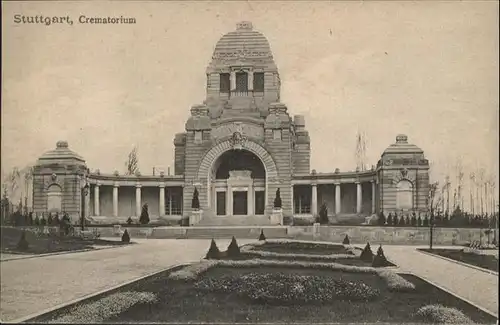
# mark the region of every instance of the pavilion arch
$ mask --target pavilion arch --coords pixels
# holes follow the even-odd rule
[[[211,203],[210,192],[212,179],[211,174],[214,164],[223,153],[234,149],[233,145],[230,139],[227,140],[223,141],[211,148],[204,156],[200,163],[197,176],[198,180],[206,179],[207,191],[207,203],[210,208]],[[265,170],[265,187],[266,205],[268,205],[268,185],[270,181],[276,181],[278,178],[278,169],[270,153],[263,147],[259,144],[249,139],[248,139],[241,145],[241,150],[249,151],[259,158]]]

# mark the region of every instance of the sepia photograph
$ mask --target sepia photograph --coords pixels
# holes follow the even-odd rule
[[[2,1],[1,175],[0,258],[0,319],[1,323],[187,324],[498,324],[499,216],[499,1],[295,1],[87,1]]]

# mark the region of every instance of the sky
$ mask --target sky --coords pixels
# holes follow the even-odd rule
[[[173,170],[174,135],[183,131],[192,106],[205,100],[205,70],[210,61],[216,43],[225,33],[235,30],[237,21],[248,21],[269,40],[281,79],[281,101],[286,104],[291,115],[304,114],[311,139],[311,168],[321,172],[354,170],[355,166],[356,135],[359,130],[367,135],[367,164],[375,164],[385,148],[394,142],[397,134],[407,134],[410,141],[423,149],[432,166],[431,177],[442,184],[447,173],[455,181],[457,161],[463,165],[465,193],[468,193],[469,174],[482,169],[498,183],[499,56],[498,1],[345,2],[308,1],[164,2],[37,2],[2,2],[2,94],[1,167],[3,176],[15,166],[22,167],[34,163],[41,154],[55,148],[56,141],[67,140],[70,148],[84,157],[91,170],[100,169],[101,173],[123,172],[128,153],[137,145],[141,174],[151,174],[153,167]],[[71,16],[75,25],[15,24],[16,15]],[[77,22],[80,15],[91,17],[115,16],[134,17],[138,23],[132,25],[84,25]]]

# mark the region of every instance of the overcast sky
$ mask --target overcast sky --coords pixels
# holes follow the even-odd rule
[[[103,172],[124,171],[124,162],[133,145],[139,148],[139,166],[143,174],[152,173],[153,166],[165,169],[173,164],[173,140],[175,133],[182,132],[191,106],[205,100],[205,71],[216,43],[223,34],[234,30],[238,21],[248,20],[268,38],[282,79],[282,100],[288,107],[290,115],[303,114],[311,137],[311,167],[318,171],[351,170],[355,168],[356,132],[365,131],[367,139],[367,157],[370,164],[376,164],[382,152],[401,133],[407,134],[410,142],[422,147],[433,166],[432,177],[442,181],[447,170],[454,178],[454,166],[458,158],[462,160],[467,184],[469,173],[481,168],[498,177],[499,42],[498,31],[498,1],[426,2],[254,2],[40,2],[2,2],[2,175],[14,166],[25,167],[46,151],[53,149],[58,140],[68,140],[71,149],[84,156],[89,167]],[[23,25],[14,23],[14,14],[73,17],[74,25]],[[135,17],[136,25],[82,25],[77,23],[79,15]]]

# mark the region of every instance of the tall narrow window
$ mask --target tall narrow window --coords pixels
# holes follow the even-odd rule
[[[236,74],[236,91],[239,92],[247,92],[248,90],[248,77],[247,73],[243,72],[239,72],[237,73]]]
[[[221,73],[220,76],[220,92],[225,93],[229,93],[230,91],[230,74],[228,73]]]
[[[254,73],[253,82],[253,88],[254,92],[264,92],[264,73],[262,72],[256,72],[258,73]]]

